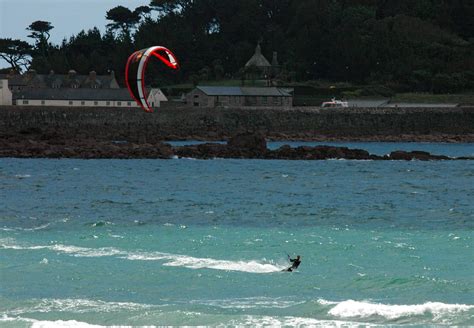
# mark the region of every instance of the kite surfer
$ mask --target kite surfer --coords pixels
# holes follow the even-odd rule
[[[292,260],[288,254],[288,259],[292,264],[289,268],[282,270],[284,271],[291,272],[296,269],[298,268],[298,267],[301,263],[301,259],[300,255],[297,255],[297,257],[293,259]]]

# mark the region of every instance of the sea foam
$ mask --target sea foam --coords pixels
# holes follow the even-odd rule
[[[433,316],[435,320],[440,319],[447,315],[468,311],[474,309],[474,305],[456,304],[448,304],[437,302],[428,302],[423,304],[405,305],[391,305],[376,303],[364,302],[351,300],[347,300],[339,303],[330,310],[328,314],[342,318],[367,318],[375,316],[383,317],[390,320],[393,320],[406,317],[419,316],[429,314]]]
[[[241,319],[233,320],[225,325],[227,326],[262,327],[325,327],[335,327],[339,328],[346,327],[382,327],[382,325],[354,322],[334,320],[322,320],[311,318],[288,316],[281,317],[271,316],[247,316]]]
[[[208,258],[201,258],[178,254],[174,254],[159,252],[133,251],[126,251],[111,247],[91,248],[68,245],[57,244],[51,245],[37,245],[33,246],[21,245],[16,244],[13,239],[2,239],[0,242],[0,248],[20,250],[31,250],[48,249],[56,252],[78,257],[98,257],[113,256],[129,260],[137,260],[148,261],[165,260],[164,266],[183,267],[194,269],[210,269],[230,271],[237,271],[253,273],[267,273],[278,272],[285,268],[285,266],[262,262],[256,260],[244,261],[243,260],[237,261],[223,260]]]
[[[156,307],[155,305],[135,303],[131,302],[108,302],[99,300],[79,299],[33,299],[29,301],[28,305],[7,311],[5,314],[12,316],[17,316],[26,314],[37,313],[63,312],[78,313],[92,313],[90,312],[100,313],[117,312],[126,310],[129,311],[140,311]]]

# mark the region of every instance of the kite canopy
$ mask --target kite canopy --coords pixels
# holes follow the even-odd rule
[[[153,112],[153,109],[149,105],[147,99],[148,95],[145,88],[145,75],[146,69],[149,59],[153,56],[161,60],[168,67],[175,70],[179,68],[177,60],[174,54],[167,48],[160,46],[155,46],[148,48],[139,50],[130,55],[127,61],[125,72],[125,83],[132,97],[146,112]]]

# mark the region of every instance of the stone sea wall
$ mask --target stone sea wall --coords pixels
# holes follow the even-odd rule
[[[5,138],[24,135],[29,138],[80,139],[111,140],[144,143],[156,142],[160,140],[194,139],[213,140],[227,139],[231,136],[246,131],[258,131],[270,139],[281,140],[360,140],[387,141],[429,141],[474,142],[474,107],[440,108],[361,108],[327,109],[302,107],[289,109],[273,108],[222,108],[212,109],[180,107],[175,105],[168,105],[150,114],[137,109],[117,108],[92,108],[0,106],[0,137]]]

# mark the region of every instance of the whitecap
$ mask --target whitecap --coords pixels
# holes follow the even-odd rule
[[[456,304],[448,304],[437,302],[428,302],[423,304],[405,305],[391,305],[376,303],[364,302],[351,300],[347,300],[339,303],[329,311],[329,314],[341,318],[367,318],[373,316],[379,316],[391,320],[397,319],[405,317],[418,316],[426,314],[432,314],[437,319],[444,315],[468,311],[474,308],[474,305]]]
[[[157,307],[157,305],[144,304],[129,302],[108,302],[99,300],[81,299],[34,299],[30,301],[31,305],[20,308],[13,309],[6,312],[6,314],[10,316],[14,315],[16,316],[28,313],[40,313],[59,312],[82,313],[96,313],[119,312],[124,310],[133,311],[141,311]]]
[[[226,299],[212,300],[197,300],[189,302],[193,304],[205,305],[227,309],[241,309],[264,308],[286,308],[305,303],[304,301],[298,301],[286,300],[281,298],[259,297],[251,297],[247,298]]]
[[[367,327],[382,327],[381,325],[371,324],[365,324],[357,322],[353,322],[334,320],[322,320],[311,318],[288,316],[279,317],[269,316],[258,316],[248,315],[241,319],[232,320],[224,326],[253,327],[339,327],[358,327],[362,326]]]
[[[29,178],[32,176],[29,174],[17,174],[13,176],[17,178],[20,179]]]
[[[28,231],[32,231],[41,230],[46,228],[51,225],[49,224],[51,223],[48,223],[41,225],[37,227],[29,228],[23,228],[19,230]]]
[[[74,320],[58,320],[56,321],[37,321],[33,322],[31,328],[104,328],[107,326],[102,326],[93,324],[89,324],[87,323]]]

